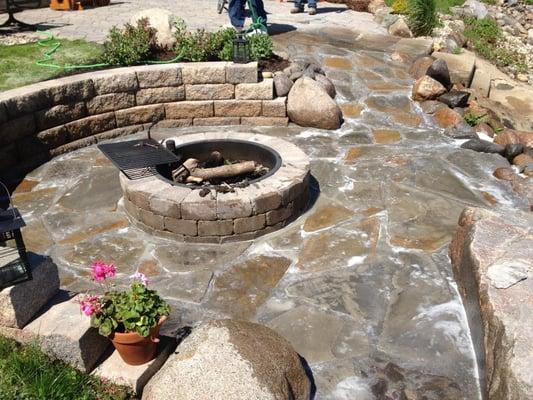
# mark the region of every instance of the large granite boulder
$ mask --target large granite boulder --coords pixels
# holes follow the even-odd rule
[[[326,91],[323,86],[312,79],[307,77],[302,77],[296,81],[289,93],[288,98],[287,109],[288,115],[291,121],[301,126],[332,130],[340,127],[342,120],[342,113],[339,107]]]
[[[484,376],[487,395],[487,399],[533,399],[533,370],[530,363],[533,358],[533,271],[533,215],[519,211],[506,211],[498,213],[476,208],[466,208],[459,219],[459,226],[450,246],[450,256],[452,261],[454,275],[465,306],[480,370]]]
[[[133,15],[130,21],[131,24],[136,25],[139,20],[146,19],[151,27],[155,29],[157,33],[156,36],[157,44],[163,47],[172,48],[176,42],[175,34],[174,36],[173,22],[175,18],[173,14],[167,10],[159,8],[148,9],[142,10]]]
[[[150,381],[144,389],[142,400],[170,400],[211,399],[238,400],[246,399],[263,400],[306,400],[310,398],[311,384],[302,365],[299,355],[295,352],[288,341],[267,327],[249,322],[233,320],[219,320],[206,323],[195,329],[179,346],[175,354],[170,357],[161,369]]]

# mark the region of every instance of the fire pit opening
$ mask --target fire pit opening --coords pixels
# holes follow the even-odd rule
[[[202,187],[225,186],[244,187],[273,175],[282,165],[281,155],[273,149],[261,144],[248,141],[231,139],[221,139],[219,140],[200,141],[173,146],[173,142],[167,143],[167,147],[172,149],[177,155],[181,156],[182,165],[171,165],[167,164],[158,166],[157,171],[162,178],[175,185],[201,186]]]

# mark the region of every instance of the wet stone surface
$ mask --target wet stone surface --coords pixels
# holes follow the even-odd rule
[[[266,324],[287,338],[310,365],[317,388],[316,399],[477,399],[479,391],[473,353],[465,316],[453,279],[447,248],[461,211],[467,206],[524,208],[525,204],[505,182],[492,177],[493,170],[507,163],[502,157],[464,150],[427,119],[409,98],[407,69],[391,60],[394,42],[377,38],[334,36],[324,28],[319,36],[290,34],[277,36],[277,42],[295,57],[310,57],[324,65],[325,72],[338,88],[337,102],[345,105],[346,122],[338,131],[322,131],[297,127],[249,128],[194,128],[152,131],[158,137],[209,131],[249,131],[282,138],[295,144],[310,156],[313,179],[310,186],[316,199],[309,210],[286,228],[252,241],[218,245],[182,243],[154,237],[132,226],[124,215],[117,173],[93,146],[55,159],[29,174],[14,199],[28,222],[25,234],[30,249],[51,255],[59,267],[63,288],[73,290],[99,290],[89,279],[89,264],[96,259],[116,262],[119,284],[127,284],[129,275],[138,270],[148,275],[152,286],[171,302],[174,308],[169,328],[192,324],[208,318],[237,317]],[[391,86],[375,92],[365,82],[389,82]]]

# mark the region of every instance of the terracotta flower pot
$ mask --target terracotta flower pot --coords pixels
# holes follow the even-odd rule
[[[166,321],[167,317],[165,316],[160,319],[158,324],[152,329],[147,337],[143,337],[134,332],[124,333],[115,332],[109,336],[115,348],[125,363],[131,365],[142,365],[154,359],[156,355],[159,331],[162,324]]]

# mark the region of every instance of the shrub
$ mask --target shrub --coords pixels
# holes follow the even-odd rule
[[[408,14],[407,12],[409,26],[415,36],[423,36],[430,35],[438,23],[438,19],[435,0],[409,0],[408,5]]]
[[[104,48],[103,61],[111,65],[134,65],[148,60],[156,47],[156,30],[150,27],[147,20],[144,19],[137,22],[136,26],[127,23],[122,30],[116,27],[112,28],[104,44]]]
[[[407,14],[408,10],[408,0],[394,0],[392,4],[392,8],[395,14]]]
[[[250,47],[250,58],[255,61],[263,59],[270,59],[273,55],[273,42],[271,38],[268,34],[261,33],[248,36],[249,43]]]
[[[233,42],[236,36],[236,31],[232,28],[226,28],[218,31],[214,33],[213,38],[213,47],[216,52],[217,58],[223,61],[231,61],[233,57]]]

